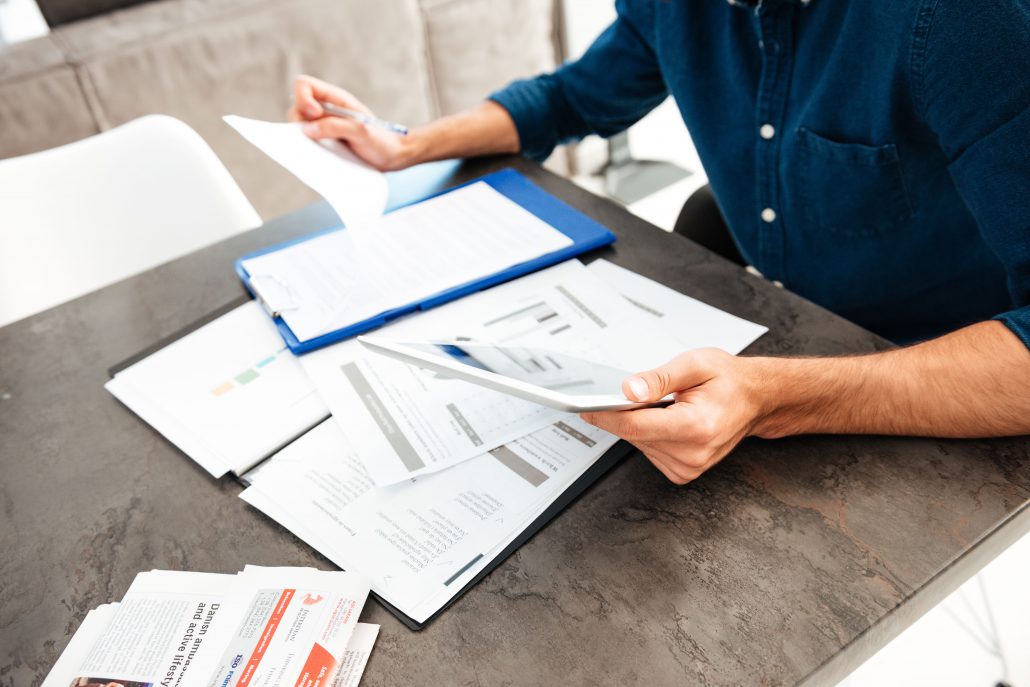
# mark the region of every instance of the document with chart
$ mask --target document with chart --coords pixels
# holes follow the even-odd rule
[[[215,477],[228,473],[241,474],[328,416],[328,410],[294,356],[285,346],[274,325],[258,303],[251,300],[118,372],[106,385],[106,389]]]
[[[588,269],[623,296],[627,300],[678,340],[684,351],[699,348],[719,348],[733,354],[737,354],[766,332],[768,328],[741,318],[685,295],[634,272],[603,259],[598,259],[589,264]]]
[[[615,438],[571,416],[449,469],[389,487],[376,487],[357,453],[336,421],[323,423],[248,475],[250,486],[240,497],[278,521],[345,570],[356,571],[369,579],[374,592],[417,622],[424,622],[462,589],[463,585],[493,560],[496,551],[521,531],[603,453],[615,443]]]
[[[343,428],[376,484],[384,486],[445,469],[549,425],[564,417],[565,413],[371,353],[353,340],[302,356],[301,363]],[[575,259],[396,323],[376,332],[376,336],[401,340],[459,338],[497,343],[533,345],[631,371],[661,364],[681,351],[680,343]]]

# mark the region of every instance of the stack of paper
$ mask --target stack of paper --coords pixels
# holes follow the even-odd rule
[[[304,687],[349,687],[358,684],[380,626],[357,623],[369,590],[367,581],[353,573],[320,571],[306,568],[267,568],[248,566],[236,575],[157,570],[138,574],[121,602],[101,606],[89,613],[44,682],[44,687],[59,687],[97,685],[190,687],[264,685]]]
[[[302,357],[301,363],[335,416],[271,458],[249,477],[250,486],[241,496],[345,569],[360,571],[370,579],[373,591],[417,623],[425,622],[446,604],[616,442],[616,438],[573,416],[371,354],[351,340]],[[684,341],[738,352],[766,329],[705,305],[606,262],[588,268],[572,260],[382,329],[383,338],[411,340],[462,336],[550,348],[634,371],[660,365],[686,348]]]
[[[362,574],[375,592],[413,627],[425,622],[447,605],[612,447],[616,438],[570,415],[369,353],[356,341],[346,341],[296,359],[283,351],[265,314],[255,305],[241,307],[119,373],[108,388],[215,475],[234,468],[249,486],[240,496],[287,528],[344,569]],[[396,339],[461,337],[548,348],[634,372],[660,365],[687,348],[711,346],[738,353],[766,329],[718,310],[610,263],[597,261],[587,267],[575,259],[389,325],[379,335]]]

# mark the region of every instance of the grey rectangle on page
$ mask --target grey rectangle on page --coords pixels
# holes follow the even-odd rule
[[[462,430],[469,438],[472,442],[474,446],[479,446],[483,444],[482,440],[455,404],[451,403],[446,406],[449,411],[456,421]]]
[[[564,286],[559,285],[554,288],[561,293],[575,306],[588,317],[597,324],[599,328],[606,328],[606,323],[595,313],[591,310],[578,298],[574,295]]]
[[[404,465],[411,472],[426,466],[400,430],[397,424],[390,414],[361,371],[353,361],[340,367],[344,374],[358,394],[361,400]]]
[[[506,446],[502,445],[488,453],[519,476],[534,486],[539,486],[548,479],[548,475],[523,459]]]
[[[588,447],[593,447],[596,443],[595,441],[564,422],[560,421],[553,425],[559,430]]]
[[[481,559],[483,558],[483,554],[479,554],[460,569],[444,582],[444,586],[448,586]]]

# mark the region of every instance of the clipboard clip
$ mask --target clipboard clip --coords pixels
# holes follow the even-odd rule
[[[292,291],[287,283],[273,274],[257,274],[250,277],[250,286],[259,301],[272,318],[280,318],[283,312],[300,309],[294,298]]]

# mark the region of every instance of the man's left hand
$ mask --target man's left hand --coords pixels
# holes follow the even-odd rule
[[[663,366],[628,378],[623,384],[623,392],[629,400],[654,403],[670,394],[675,394],[675,402],[667,407],[582,414],[584,420],[631,442],[672,482],[682,485],[692,481],[723,458],[745,437],[752,433],[760,411],[755,376],[747,358],[739,358],[717,349],[699,349],[682,354]]]

